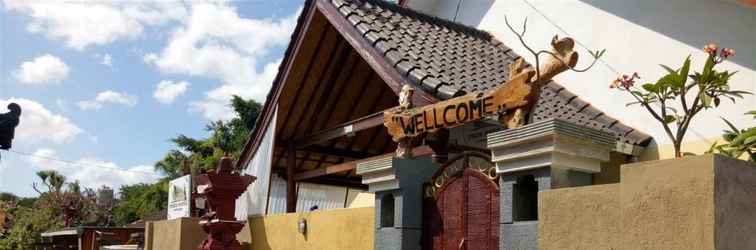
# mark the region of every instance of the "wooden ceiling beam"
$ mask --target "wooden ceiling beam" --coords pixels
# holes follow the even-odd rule
[[[348,44],[344,44],[343,39],[340,39],[339,42],[342,46],[337,50],[339,55],[333,63],[329,67],[324,75],[322,75],[319,81],[324,81],[325,85],[319,95],[311,98],[318,98],[317,104],[312,105],[312,111],[309,112],[309,120],[305,126],[304,131],[312,131],[315,127],[318,115],[321,113],[317,111],[325,106],[329,98],[342,98],[339,96],[331,96],[334,87],[339,76],[348,68],[343,66],[347,59],[351,51]],[[305,152],[305,158],[309,158],[311,152]],[[296,130],[291,138],[296,138]],[[324,77],[327,73],[329,77]],[[333,113],[333,110],[329,111]]]
[[[355,188],[363,190],[367,190],[368,186],[361,183],[361,178],[357,177],[320,176],[318,177],[301,181],[299,182],[305,182],[309,183],[326,185],[347,187],[351,188]]]
[[[363,95],[366,93],[367,88],[371,85],[374,75],[374,71],[369,69],[368,65],[369,73],[367,78],[361,86],[360,86],[356,100],[362,100]],[[350,119],[353,115],[358,105],[351,105],[348,110],[350,110],[346,114],[346,119]],[[323,161],[317,163],[315,169],[320,168],[320,165],[322,165]],[[333,140],[330,144],[331,147],[335,146],[337,142]],[[326,125],[328,124],[322,124],[321,129]],[[343,163],[343,158],[339,161]],[[351,149],[350,145],[347,149]],[[326,158],[322,158],[323,160]],[[355,67],[356,70],[356,64]]]
[[[329,26],[326,21],[323,33],[319,38],[314,52],[308,63],[304,76],[297,86],[296,91],[294,98],[298,99],[304,86],[308,75],[309,77],[313,65],[318,56],[323,44],[323,42],[329,33]],[[277,127],[274,132],[277,135],[281,133],[285,132],[287,125],[292,113],[295,106],[296,106],[294,102],[292,102],[285,116],[283,123],[281,125],[277,125]],[[277,166],[281,159],[280,157],[274,161],[273,166]],[[263,134],[266,132],[262,131],[258,134]],[[287,77],[289,73],[287,70]],[[266,108],[269,106],[263,106]]]
[[[298,161],[316,162],[318,162],[319,160],[311,158],[306,158],[298,156],[294,158]],[[341,163],[342,162],[334,161],[326,161],[326,163],[335,164]],[[273,156],[278,157],[282,157],[286,155],[284,154],[276,154]],[[274,167],[276,167],[275,165]]]
[[[393,156],[395,154],[392,152],[386,154],[348,162],[340,164],[333,165],[326,167],[322,168],[299,173],[294,175],[294,179],[297,181],[304,180],[327,175],[336,173],[345,172],[351,170],[356,169],[357,164],[360,163]],[[423,146],[419,147],[413,148],[413,156],[420,156],[429,155],[433,153],[432,149],[427,146]]]
[[[343,123],[334,127],[316,132],[312,134],[303,136],[294,140],[294,143],[298,149],[304,148],[314,144],[330,140],[371,128],[383,125],[383,111],[374,113],[349,122]]]
[[[301,151],[329,156],[348,158],[356,159],[360,159],[372,156],[364,152],[354,151],[351,150],[338,148],[319,145],[311,145],[304,148],[296,149],[301,152]],[[285,149],[286,142],[282,142],[281,144],[277,146],[280,149]],[[305,159],[305,157],[298,157],[297,160]],[[329,163],[341,163],[339,162],[326,162]],[[319,161],[314,159],[311,161]]]

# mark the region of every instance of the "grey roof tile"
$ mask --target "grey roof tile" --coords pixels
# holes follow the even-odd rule
[[[520,56],[487,32],[397,6],[380,0],[329,0],[339,11],[385,58],[410,84],[442,100],[451,98],[471,92],[489,90],[507,81],[509,72],[508,66]],[[574,123],[614,133],[618,139],[634,144],[646,144],[651,137],[624,125],[613,118],[607,116],[560,85],[552,81],[543,87],[538,100],[529,117],[530,122],[540,121],[552,118],[562,118]]]

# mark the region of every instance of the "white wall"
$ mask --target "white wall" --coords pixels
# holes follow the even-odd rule
[[[368,207],[373,205],[374,195],[363,190],[355,189],[345,187],[301,182],[297,184],[297,201],[296,212],[306,212],[317,204],[319,211],[344,208]],[[271,180],[271,185],[268,210],[266,214],[275,214],[286,213],[286,180],[274,174]]]
[[[601,63],[586,73],[566,72],[556,77],[558,82],[601,110],[631,126],[652,135],[660,145],[670,144],[661,128],[647,113],[637,106],[628,108],[624,105],[633,99],[625,93],[610,90],[608,86],[617,75],[610,66],[623,74],[636,71],[644,78],[640,81],[654,81],[665,72],[658,64],[679,67],[686,55],[691,55],[694,63],[692,69],[700,69],[706,57],[701,48],[708,42],[716,42],[722,47],[735,48],[736,57],[720,65],[720,69],[735,70],[739,71],[731,81],[733,88],[756,93],[756,9],[718,0],[636,0],[598,0],[592,1],[562,0],[462,0],[456,21],[488,31],[528,60],[533,60],[504,24],[504,15],[520,30],[523,19],[528,18],[528,30],[525,38],[533,48],[548,49],[551,37],[556,34],[563,36],[567,35],[541,15],[540,12],[579,42],[592,49],[607,49],[604,59],[610,67]],[[719,137],[725,126],[718,117],[725,117],[739,126],[754,125],[753,119],[742,114],[756,108],[756,98],[748,96],[734,104],[726,100],[720,109],[704,111],[698,115],[691,126],[685,141],[698,141]],[[451,20],[460,0],[410,0],[410,7]],[[584,65],[591,60],[583,47],[577,47],[582,56],[579,65]]]
[[[270,181],[270,176],[273,157],[274,142],[277,111],[273,116],[260,145],[249,164],[242,172],[245,174],[256,176],[257,180],[249,186],[245,192],[236,200],[236,215],[237,219],[245,219],[252,215],[256,215],[265,214],[266,204],[267,206],[268,189]]]

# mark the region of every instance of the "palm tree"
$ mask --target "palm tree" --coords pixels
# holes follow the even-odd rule
[[[48,187],[48,192],[59,193],[62,187],[66,180],[66,177],[60,174],[54,170],[45,170],[36,172],[36,175],[41,179],[43,184]],[[33,183],[33,188],[40,194],[45,193],[38,190],[35,183]]]

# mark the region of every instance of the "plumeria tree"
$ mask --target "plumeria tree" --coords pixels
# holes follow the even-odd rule
[[[731,89],[729,82],[731,77],[737,72],[723,71],[715,69],[718,65],[735,54],[734,50],[729,48],[718,49],[716,44],[711,43],[705,46],[704,50],[708,55],[702,71],[690,73],[691,60],[689,55],[684,61],[681,67],[677,69],[661,65],[668,73],[656,81],[645,83],[638,88],[635,84],[637,80],[641,79],[637,72],[630,75],[622,75],[612,82],[610,87],[630,94],[636,100],[627,105],[641,105],[655,120],[660,123],[669,139],[673,142],[676,158],[682,157],[681,145],[687,131],[694,117],[702,111],[718,107],[723,99],[729,99],[733,102],[749,92]]]

